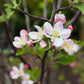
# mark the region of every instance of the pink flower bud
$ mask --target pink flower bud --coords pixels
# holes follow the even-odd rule
[[[47,44],[45,41],[41,41],[40,44],[40,48],[43,48],[48,45]]]
[[[72,68],[75,68],[77,65],[77,61],[72,62],[74,63],[72,63],[68,65]]]
[[[66,18],[64,14],[56,14],[55,17],[55,22],[58,23],[56,22],[61,22],[63,25],[66,21]]]
[[[66,28],[69,29],[72,31],[73,31],[73,29],[72,25],[70,25]]]
[[[27,44],[28,47],[32,47],[33,45],[33,41],[30,39],[29,39],[26,44]]]
[[[25,63],[24,68],[27,69],[28,67],[27,63],[26,65]]]

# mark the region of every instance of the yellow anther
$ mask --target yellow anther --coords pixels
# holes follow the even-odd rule
[[[21,43],[23,43],[23,41],[21,40],[18,41]]]
[[[18,71],[18,74],[21,75],[23,73],[20,71]]]
[[[40,33],[38,31],[36,35],[39,36]]]
[[[53,31],[53,32],[52,36],[56,38],[58,38],[59,34],[58,31]]]
[[[64,47],[68,49],[69,49],[69,46],[66,44],[64,44]]]
[[[25,77],[25,80],[29,80],[29,78],[27,77]]]

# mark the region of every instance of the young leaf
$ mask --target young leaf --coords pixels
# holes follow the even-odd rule
[[[59,62],[64,65],[67,65],[75,61],[77,56],[73,55],[69,55],[65,56],[61,56],[63,57],[59,58]]]
[[[83,3],[78,3],[74,6],[77,8],[82,12],[83,15],[84,13],[84,7]]]
[[[5,4],[3,5],[9,8],[13,8],[13,5],[9,3],[7,4]]]
[[[6,19],[7,17],[4,13],[1,17],[0,15],[0,22],[4,22]]]
[[[11,8],[6,8],[5,10],[7,14],[7,18],[9,19],[15,12],[10,9]]]
[[[17,4],[16,0],[11,0],[14,6],[17,5]]]

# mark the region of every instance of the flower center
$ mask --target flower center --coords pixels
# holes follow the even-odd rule
[[[68,49],[69,49],[69,46],[66,44],[64,44],[64,47]]]
[[[25,77],[25,80],[29,80],[29,78],[27,77]]]
[[[52,36],[56,38],[58,38],[59,34],[58,31],[53,31],[53,32]]]
[[[21,75],[23,73],[20,71],[18,71],[18,74]]]
[[[23,41],[21,40],[18,41],[21,43],[23,43]]]
[[[39,36],[40,33],[38,31],[36,35]]]

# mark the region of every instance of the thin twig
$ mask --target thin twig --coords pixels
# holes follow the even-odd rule
[[[32,15],[26,12],[21,9],[18,9],[18,11],[29,16],[29,17],[41,20],[45,22],[49,22],[50,21],[44,18]]]
[[[58,0],[57,7],[57,9],[61,8],[61,7],[63,0]]]
[[[77,21],[81,14],[81,11],[79,9],[76,14],[74,16],[67,24],[65,27],[67,27],[67,26],[72,24],[76,21]]]

